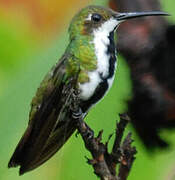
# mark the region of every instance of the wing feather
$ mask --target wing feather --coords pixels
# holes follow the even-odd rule
[[[8,165],[10,167],[15,167],[20,165],[20,174],[22,174],[37,167],[43,163],[56,153],[62,146],[72,134],[75,131],[76,127],[72,120],[70,108],[72,88],[76,84],[76,80],[68,79],[66,81],[70,83],[65,83],[65,64],[67,60],[67,57],[63,57],[61,61],[52,69],[52,73],[48,74],[42,82],[40,87],[37,91],[36,95],[33,99],[32,104],[32,108],[30,114],[30,118],[28,126],[23,136],[17,146],[14,153],[11,158]]]

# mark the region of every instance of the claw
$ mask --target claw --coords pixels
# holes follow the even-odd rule
[[[86,132],[86,135],[89,140],[93,138],[94,136],[94,132],[89,130]]]
[[[83,132],[83,136],[86,137],[87,140],[92,140],[90,139],[94,138],[94,132],[90,129],[87,128],[85,132]]]

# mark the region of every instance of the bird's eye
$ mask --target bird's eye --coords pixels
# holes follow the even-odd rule
[[[99,22],[102,18],[103,17],[99,14],[95,13],[96,14],[92,14],[91,19],[95,22]]]

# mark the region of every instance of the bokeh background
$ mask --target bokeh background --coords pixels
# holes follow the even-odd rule
[[[95,4],[107,6],[107,0],[88,0],[84,1],[80,0],[71,0],[67,1],[63,0],[0,0],[0,180],[41,180],[78,180],[83,179],[88,180],[97,179],[93,172],[93,168],[86,163],[85,155],[89,157],[91,156],[85,149],[80,136],[77,138],[73,135],[66,145],[52,158],[42,166],[31,172],[19,177],[18,172],[18,168],[9,170],[7,167],[8,162],[14,150],[28,123],[28,115],[30,107],[30,102],[43,77],[56,62],[62,54],[68,42],[68,36],[67,31],[68,25],[72,17],[80,8],[90,4]],[[119,56],[119,62],[117,74],[114,85],[109,93],[89,114],[87,118],[88,124],[97,132],[104,128],[104,141],[107,140],[109,134],[115,131],[115,124],[118,119],[118,113],[124,112],[127,109],[126,102],[132,96],[131,89],[131,84],[129,76],[129,69],[123,58]],[[128,180],[162,180],[175,179],[175,143],[169,151],[161,151],[157,150],[154,154],[146,151],[130,125],[126,132],[133,131],[135,142],[138,152],[137,157]],[[172,0],[163,0],[162,5],[163,9],[173,15],[168,19],[172,22],[175,18],[175,14],[174,10],[175,4]],[[166,137],[168,133],[169,142],[175,140],[175,133],[171,132],[164,132]]]

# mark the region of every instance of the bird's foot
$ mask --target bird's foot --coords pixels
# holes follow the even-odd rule
[[[83,118],[79,118],[81,119],[77,119],[77,125],[78,133],[82,135],[81,136],[84,138],[82,139],[90,140],[93,138],[94,138],[94,133],[92,129],[90,129],[90,128],[83,120]]]
[[[87,138],[85,139],[92,140],[90,139],[94,138],[94,131],[87,126],[87,130],[84,132],[83,136]]]
[[[83,119],[84,115],[81,108],[79,107],[78,109],[74,110],[72,110],[72,118],[75,119]]]

